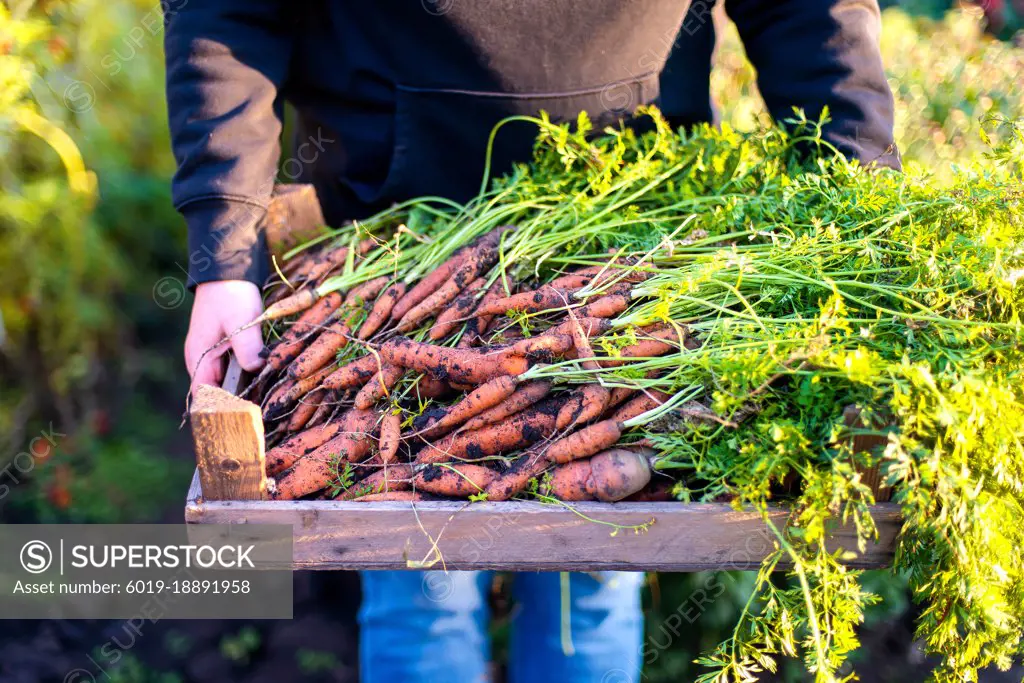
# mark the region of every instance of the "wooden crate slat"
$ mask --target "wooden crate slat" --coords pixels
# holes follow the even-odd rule
[[[532,502],[477,503],[441,502],[405,503],[369,503],[323,501],[277,502],[193,501],[186,508],[187,522],[200,523],[291,524],[295,530],[294,567],[302,569],[409,569],[408,560],[423,561],[433,558],[431,537],[436,540],[441,558],[431,568],[455,570],[484,569],[570,571],[621,570],[695,571],[713,569],[755,570],[775,546],[772,535],[756,512],[737,512],[727,504],[642,503],[575,503],[573,509]],[[864,554],[846,563],[853,567],[878,567],[890,564],[900,524],[898,505],[878,505],[874,511],[880,542],[868,545]],[[855,531],[845,526],[832,533],[833,546],[855,551]],[[628,526],[653,521],[647,532],[619,531],[614,537],[604,521]],[[785,523],[786,511],[774,510],[771,518],[778,527]]]

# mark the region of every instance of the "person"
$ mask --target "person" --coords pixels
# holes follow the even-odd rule
[[[203,357],[203,351],[261,312],[260,289],[268,268],[260,222],[279,172],[315,186],[329,225],[361,218],[402,199],[431,194],[464,202],[478,190],[492,126],[509,115],[547,113],[563,121],[586,109],[599,127],[625,118],[639,104],[659,103],[673,125],[688,125],[713,117],[708,88],[713,45],[712,0],[526,0],[495,2],[484,0],[312,0],[300,4],[270,0],[171,0],[164,13],[169,119],[177,166],[172,195],[189,228],[189,284],[196,291],[184,355],[194,383],[216,383],[222,378],[224,346]],[[827,105],[832,116],[824,135],[840,152],[868,163],[899,166],[893,143],[893,102],[879,54],[880,13],[876,0],[730,0],[726,9],[737,26],[770,113],[779,120],[799,107],[814,116]],[[564,585],[558,573],[517,574],[510,648],[510,681],[636,681],[640,676],[642,624],[639,599],[642,574],[609,572],[601,575],[572,574]],[[361,674],[364,681],[486,681],[486,593],[489,577],[483,573],[366,572],[361,613]],[[533,130],[526,122],[504,126],[494,141],[493,168],[497,174],[530,155]],[[258,329],[234,335],[229,346],[247,371],[259,370],[262,342]],[[286,100],[295,110],[295,157],[281,160],[282,111]]]

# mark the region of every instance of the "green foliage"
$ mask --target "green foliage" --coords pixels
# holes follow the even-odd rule
[[[840,680],[859,641],[857,631],[877,599],[845,563],[876,539],[872,491],[861,476],[865,468],[880,467],[907,519],[895,564],[924,608],[917,630],[927,649],[941,657],[938,680],[973,680],[984,666],[1007,668],[1020,653],[1024,613],[1024,563],[1016,550],[1024,544],[1024,405],[1017,392],[1024,374],[1024,330],[1019,315],[1024,267],[1024,187],[1018,169],[1024,142],[1016,133],[952,175],[944,188],[925,175],[865,168],[834,153],[820,134],[828,113],[813,121],[798,112],[781,128],[742,134],[727,126],[673,133],[651,109],[656,131],[642,136],[620,129],[592,138],[584,116],[574,130],[539,117],[535,156],[461,211],[451,211],[443,233],[473,235],[511,215],[518,228],[505,236],[501,269],[522,272],[604,262],[610,250],[630,258],[649,276],[633,290],[636,301],[614,324],[625,330],[659,322],[677,323],[699,344],[679,352],[598,371],[608,385],[658,389],[714,413],[715,420],[653,420],[646,435],[661,452],[660,468],[671,468],[687,483],[679,497],[696,501],[726,500],[762,512],[771,548],[732,632],[699,660],[705,671],[697,681],[746,681],[779,671],[780,659],[798,659],[818,682]],[[593,383],[595,372],[571,360],[532,368],[524,378]],[[854,526],[857,544],[840,552],[825,547],[830,530],[840,521]],[[852,451],[852,433],[883,435],[889,444],[868,453]],[[768,506],[783,501],[791,512],[787,525],[777,525],[767,513]],[[848,407],[858,408],[859,422],[847,426]]]

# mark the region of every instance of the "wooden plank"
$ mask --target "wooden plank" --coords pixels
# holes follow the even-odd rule
[[[261,500],[266,498],[266,487],[263,421],[258,405],[235,396],[244,379],[240,368],[232,356],[229,363],[224,384],[232,391],[210,386],[199,386],[194,390],[190,410],[190,418],[202,495],[209,500]]]
[[[620,504],[576,503],[571,508],[531,502],[476,503],[446,502],[400,503],[369,503],[321,501],[274,502],[192,501],[186,507],[186,520],[191,523],[291,524],[295,530],[294,567],[298,569],[411,569],[410,561],[435,561],[431,568],[569,571],[623,570],[694,571],[716,569],[754,570],[774,548],[774,537],[756,512],[737,512],[727,504],[637,503]],[[898,505],[877,505],[874,513],[880,540],[847,564],[853,567],[882,567],[890,563],[901,524]],[[856,552],[854,529],[846,527],[833,530],[833,546]],[[627,526],[654,521],[645,533],[621,530],[613,536],[611,523]],[[787,512],[774,509],[770,515],[777,526],[785,523]]]
[[[273,194],[262,222],[268,246],[272,254],[280,259],[284,253],[301,242],[311,239],[323,230],[325,221],[315,188],[309,184],[279,184],[274,187]]]

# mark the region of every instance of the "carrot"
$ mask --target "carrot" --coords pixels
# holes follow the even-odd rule
[[[576,390],[559,411],[556,422],[556,428],[561,430],[574,425],[583,424],[597,418],[606,408],[610,395],[609,390],[597,383],[584,385],[581,389]]]
[[[380,369],[381,363],[377,356],[371,353],[350,362],[336,370],[323,380],[322,386],[327,389],[335,390],[352,388],[364,385]]]
[[[420,400],[433,399],[439,399],[452,392],[452,388],[445,382],[437,379],[425,374],[419,377],[416,386],[417,395]]]
[[[587,482],[588,491],[599,500],[607,502],[614,502],[627,497],[643,489],[651,480],[651,467],[648,459],[654,453],[649,449],[641,449],[639,452],[622,448],[614,448],[597,454],[589,460],[591,472]]]
[[[344,245],[327,251],[316,260],[308,270],[306,281],[315,281],[319,280],[335,268],[344,265],[348,259],[349,245]],[[362,240],[358,243],[356,253],[361,256],[368,253],[378,246],[377,241],[371,238]]]
[[[480,237],[472,243],[457,250],[442,264],[418,283],[403,297],[395,304],[390,317],[396,321],[400,320],[413,308],[444,284],[466,260],[478,246],[498,246],[503,233],[514,228],[510,226],[501,226]]]
[[[527,447],[553,434],[555,430],[555,418],[562,401],[549,399],[519,413],[504,421],[473,431],[466,431],[454,434],[428,446],[416,456],[417,462],[440,462],[456,459],[477,459]]]
[[[268,406],[281,403],[285,395],[291,390],[295,383],[295,379],[285,377],[272,387],[269,393],[266,397],[263,403],[263,411],[265,417]]]
[[[480,384],[500,375],[520,375],[528,369],[529,363],[524,357],[503,355],[488,355],[472,349],[455,349],[416,342],[404,337],[395,337],[383,345],[380,352],[383,359],[392,364],[430,374],[438,379],[470,384]]]
[[[397,462],[397,454],[401,439],[401,416],[392,411],[387,411],[380,422],[378,447],[380,459],[384,464],[391,464]]]
[[[545,452],[545,456],[549,461],[560,464],[592,455],[615,444],[621,436],[623,428],[622,423],[614,420],[606,420],[583,428],[552,443]]]
[[[287,427],[288,432],[295,432],[303,428],[311,419],[316,412],[321,406],[321,402],[328,392],[322,389],[318,389],[308,394],[291,415]]]
[[[504,501],[509,499],[526,489],[530,480],[540,476],[550,463],[538,453],[529,449],[514,462],[508,471],[498,476],[485,488],[484,492],[487,496],[488,501]]]
[[[667,325],[651,326],[641,331],[640,338],[636,344],[622,348],[617,359],[602,361],[603,367],[616,367],[625,363],[626,359],[654,357],[659,356],[679,348],[679,343],[685,341],[686,333],[683,329],[683,339],[674,327]]]
[[[334,322],[321,333],[319,337],[302,352],[288,368],[289,376],[299,379],[307,377],[332,362],[337,356],[338,352],[348,344],[355,312],[348,311],[348,315],[344,315]]]
[[[503,297],[505,293],[504,285],[505,277],[499,277],[481,298],[466,324],[465,330],[457,345],[458,348],[469,348],[484,334],[492,323],[494,316],[481,316],[477,314],[479,308]]]
[[[608,406],[610,408],[617,406],[625,401],[633,395],[637,390],[629,387],[615,387],[611,389]]]
[[[247,325],[248,327],[283,318],[303,312],[312,307],[319,300],[316,291],[312,289],[302,289],[266,308],[262,314]]]
[[[369,409],[381,398],[387,395],[404,373],[405,369],[399,366],[388,364],[384,364],[378,373],[373,376],[357,394],[354,400],[355,407],[364,410]]]
[[[469,464],[458,464],[441,466],[433,465],[425,468],[416,473],[413,482],[416,489],[436,494],[457,497],[466,497],[470,495],[481,493],[491,482],[495,478],[495,473],[487,467]]]
[[[264,419],[272,420],[278,417],[293,404],[308,393],[320,386],[321,382],[330,374],[332,367],[326,367],[304,378],[296,380],[275,402],[269,401],[264,411]]]
[[[551,383],[543,380],[536,380],[521,385],[507,398],[502,402],[470,419],[463,425],[460,431],[471,431],[500,421],[538,402],[546,396],[551,390]]]
[[[359,462],[369,454],[373,444],[371,433],[376,425],[376,412],[353,408],[343,413],[336,422],[338,426],[337,431],[333,437],[305,455],[302,460],[311,459],[325,462],[330,460],[336,455],[340,455],[339,459],[349,462]]]
[[[592,281],[594,276],[590,274],[582,274],[578,272],[574,272],[557,277],[549,282],[548,286],[558,289],[575,290],[583,287],[587,285]]]
[[[525,338],[504,349],[503,353],[512,355],[525,356],[537,354],[552,356],[557,356],[569,350],[573,345],[573,340],[570,335],[562,334],[548,334],[544,334]]]
[[[620,422],[624,422],[661,405],[669,398],[669,395],[656,390],[650,390],[638,396],[637,396],[621,407],[613,414],[611,419]]]
[[[631,295],[628,293],[614,293],[600,297],[581,307],[575,312],[579,317],[609,318],[618,315],[627,309],[631,301]]]
[[[407,313],[448,280],[452,274],[464,261],[471,248],[467,245],[454,252],[451,256],[436,269],[426,276],[395,303],[391,312],[391,319],[397,321],[404,317]]]
[[[475,312],[475,316],[501,315],[513,310],[529,313],[566,307],[571,301],[571,291],[545,285],[535,290],[520,293],[498,299],[478,308]]]
[[[601,452],[589,459],[572,462],[559,466],[553,471],[549,484],[550,493],[561,500],[576,501],[597,499],[606,502],[619,501],[643,489],[650,482],[651,470],[647,452],[640,453],[624,449],[612,449]]]
[[[293,436],[274,448],[267,451],[265,458],[267,474],[274,475],[290,467],[296,460],[327,442],[337,434],[342,426],[341,421],[336,421],[310,428]]]
[[[545,331],[544,334],[564,334],[573,335],[579,330],[589,339],[609,332],[613,328],[612,322],[604,318],[590,317],[581,317],[577,311],[571,311],[571,315],[563,322]]]
[[[332,413],[334,412],[340,402],[338,394],[339,393],[324,389],[324,394],[316,411],[307,423],[305,427],[311,427],[320,425],[327,421]]]
[[[414,502],[431,500],[431,497],[414,491],[387,491],[387,492],[365,495],[354,499],[355,502]]]
[[[268,482],[268,492],[273,499],[296,499],[327,487],[338,475],[337,467],[340,462],[357,462],[367,456],[373,443],[367,432],[373,427],[373,413],[368,413],[370,422],[362,427],[366,431],[344,430],[329,441],[299,459],[287,470]],[[357,420],[348,418],[346,425],[350,426]],[[365,424],[366,418],[362,417]]]
[[[594,495],[588,491],[588,481],[591,476],[591,465],[586,459],[568,463],[555,468],[546,484],[549,494],[563,501],[585,501],[594,499]]]
[[[396,464],[384,467],[353,485],[337,497],[338,500],[352,500],[367,495],[406,490],[412,487],[413,472],[411,466],[404,464]]]
[[[616,259],[605,265],[598,265],[586,267],[574,271],[572,275],[597,277],[597,282],[604,282],[609,280],[618,279],[624,282],[640,283],[651,277],[651,273],[639,270],[632,269],[628,267],[635,264],[635,259],[628,258],[626,259]]]
[[[426,438],[434,438],[454,428],[506,399],[515,391],[517,383],[515,378],[508,376],[501,376],[484,383],[469,393],[460,401],[450,407],[440,419],[421,434]]]
[[[326,322],[342,303],[344,297],[338,292],[332,292],[321,299],[302,314],[295,323],[282,336],[281,340],[271,351],[264,369],[261,373],[261,377],[281,370],[300,354],[305,345],[304,337],[315,331],[319,330],[321,325]]]
[[[589,336],[590,328],[595,327],[589,324],[586,329],[580,322],[572,310],[568,312],[569,322],[574,324],[570,325],[572,344],[576,351],[576,356],[583,359],[581,363],[582,367],[587,370],[596,370],[600,369],[600,365],[594,358],[594,353],[589,340]],[[600,320],[596,318],[584,318],[584,320]]]
[[[350,290],[345,299],[345,305],[354,307],[357,306],[362,306],[369,301],[375,298],[390,280],[389,276],[381,276],[359,284]]]
[[[396,283],[385,290],[375,303],[356,335],[357,339],[364,340],[369,338],[379,330],[384,325],[396,303],[406,292],[406,285],[402,283]]]
[[[401,333],[415,329],[425,320],[435,315],[445,306],[452,301],[473,281],[483,272],[490,268],[497,260],[497,242],[493,243],[481,244],[468,254],[463,262],[442,285],[409,310],[397,323],[396,330]]]
[[[449,307],[438,316],[428,335],[431,340],[439,340],[449,335],[463,321],[468,318],[470,313],[477,307],[476,296],[486,283],[485,278],[477,278],[458,295]]]

